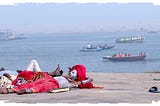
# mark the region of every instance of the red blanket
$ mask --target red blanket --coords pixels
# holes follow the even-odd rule
[[[23,88],[28,89],[32,89],[33,92],[38,93],[43,92],[47,92],[51,89],[55,89],[59,88],[59,84],[55,79],[51,77],[47,74],[43,72],[34,72],[25,70],[25,71],[22,72],[18,74],[17,78],[14,80],[12,84],[18,86],[12,89],[15,91],[18,91]],[[16,85],[16,84],[20,77],[21,78],[22,78],[28,82],[23,84],[19,85]]]

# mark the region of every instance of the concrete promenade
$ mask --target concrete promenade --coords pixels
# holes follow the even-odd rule
[[[154,101],[160,101],[160,93],[151,93],[147,91],[153,86],[157,86],[160,90],[160,81],[155,81],[152,79],[156,78],[160,78],[160,74],[156,73],[87,73],[87,76],[93,78],[93,82],[95,86],[102,86],[105,88],[101,89],[71,89],[71,90],[67,92],[55,93],[47,93],[27,94],[23,95],[11,94],[0,94],[0,101],[5,101],[5,103],[33,103],[114,103],[112,104],[119,103],[134,103],[151,104],[153,100]]]

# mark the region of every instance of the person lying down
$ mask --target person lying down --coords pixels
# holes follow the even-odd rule
[[[11,85],[6,87],[1,87],[0,89],[0,93],[3,94],[13,93],[17,93],[18,95],[35,93],[50,92],[52,93],[65,91],[69,91],[71,87],[72,88],[74,87],[81,88],[102,88],[93,86],[93,82],[92,84],[93,79],[86,77],[86,67],[80,64],[75,65],[71,68],[69,68],[69,71],[67,75],[60,76],[56,76],[51,73],[41,71],[37,61],[36,60],[32,60],[31,63],[33,64],[29,64],[29,67],[23,71],[19,73],[18,74],[15,80],[13,80]],[[58,72],[63,73],[59,66],[58,66],[56,70],[56,72]]]
[[[0,89],[2,87],[6,87],[11,85],[12,84],[12,80],[13,82],[16,78],[18,73],[22,72],[22,70],[18,70],[14,71],[12,69],[12,71],[4,69],[6,68],[1,67],[0,70]],[[40,67],[39,66],[37,61],[35,60],[31,60],[28,66],[25,70],[37,72],[41,71]],[[57,76],[61,76],[63,73],[62,69],[61,71],[59,66],[58,64],[58,68],[57,66],[56,70],[49,72],[44,72],[46,73],[53,77]]]

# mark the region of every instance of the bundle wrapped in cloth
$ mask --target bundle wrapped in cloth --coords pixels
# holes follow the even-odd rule
[[[85,66],[81,64],[76,64],[78,65],[74,65],[72,68],[68,68],[71,69],[69,71],[69,75],[75,79],[75,81],[80,82],[82,82],[77,86],[80,88],[90,88],[88,89],[93,88],[104,88],[99,86],[94,86],[92,82],[93,80],[93,79],[86,76],[86,67]]]

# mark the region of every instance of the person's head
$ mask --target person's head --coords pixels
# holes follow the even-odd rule
[[[15,77],[12,75],[7,74],[9,73],[5,73],[1,76],[0,81],[0,86],[2,87],[6,87],[11,84],[12,84],[12,81],[17,78],[16,77],[15,75]]]
[[[84,65],[78,64],[76,65],[75,65],[71,68],[69,68],[69,73],[68,74],[71,79],[75,81],[81,81],[86,79],[86,69]]]
[[[73,80],[77,80],[78,76],[77,74],[77,70],[71,70],[71,68],[69,68],[70,70],[68,74],[69,78],[71,78]]]

